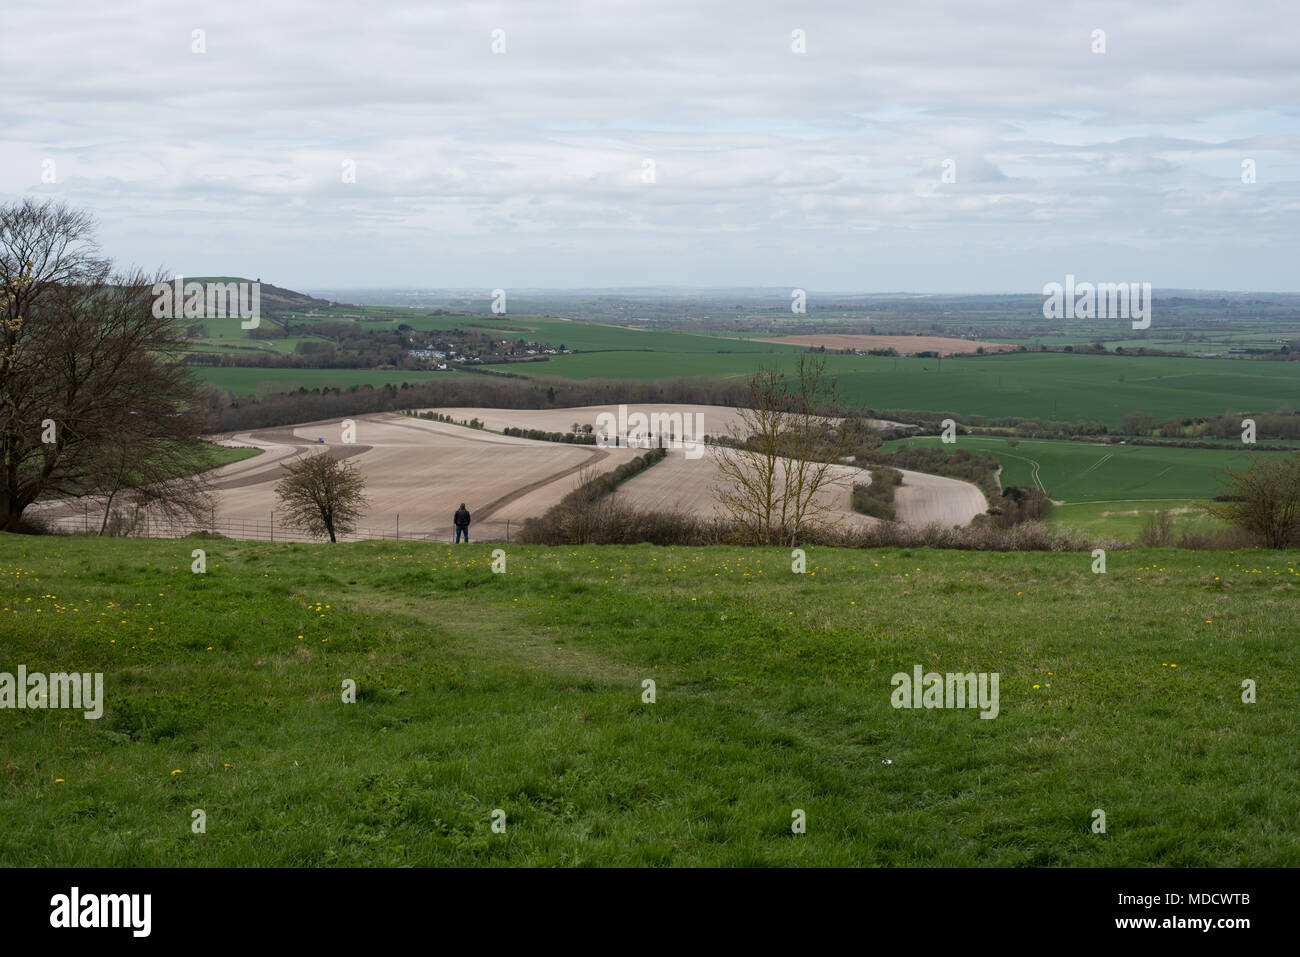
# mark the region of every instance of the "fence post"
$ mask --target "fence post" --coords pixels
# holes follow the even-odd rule
[[[273,509],[270,513],[270,542],[273,543],[274,541],[274,527],[273,523],[274,519],[274,512]]]
[[[396,525],[395,540],[400,540],[400,514],[396,514]]]
[[[212,532],[215,537],[216,532],[215,527],[215,509],[211,509],[211,518]]]
[[[507,543],[511,542],[510,541],[510,520],[507,520],[507,526],[506,530],[507,536]]]
[[[83,503],[83,533],[88,535],[88,504]]]

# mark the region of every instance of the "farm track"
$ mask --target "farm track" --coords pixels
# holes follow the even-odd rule
[[[1107,462],[1114,457],[1114,453],[1108,452],[1077,476],[1076,479],[1081,479],[1089,474]]]
[[[1047,494],[1040,477],[1040,466],[1037,460],[1007,452],[1001,452],[1000,454],[1028,463],[1031,470],[1031,479],[1039,490]]]
[[[599,449],[583,462],[515,490],[479,508],[478,520],[488,519],[503,507],[521,498],[531,492],[583,470],[609,457],[609,452]]]

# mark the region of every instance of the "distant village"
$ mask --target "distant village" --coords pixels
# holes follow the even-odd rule
[[[482,364],[488,362],[517,361],[554,355],[570,354],[571,350],[561,346],[552,346],[529,340],[500,339],[477,343],[459,343],[452,341],[439,341],[436,347],[424,345],[407,349],[406,354],[408,358],[425,364],[425,368],[435,371],[447,371],[452,363],[467,364]],[[407,338],[410,343],[424,337],[412,332]]]
[[[283,314],[248,332],[248,342],[208,343],[205,323],[190,324],[185,335],[197,345],[184,360],[189,364],[267,367],[404,369],[442,372],[460,366],[546,361],[550,356],[570,354],[568,347],[519,338],[501,338],[499,332],[460,328],[425,330],[401,322],[396,328],[369,328],[354,322],[305,322],[301,320],[315,317]],[[258,342],[293,339],[291,348],[267,349]]]

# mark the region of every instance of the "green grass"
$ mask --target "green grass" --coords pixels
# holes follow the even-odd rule
[[[1069,502],[1115,502],[1127,500],[1176,501],[1210,498],[1221,491],[1227,468],[1243,471],[1253,458],[1292,454],[1277,452],[1244,452],[1241,446],[1221,450],[1023,439],[1013,448],[1003,437],[959,436],[956,445],[945,447],[992,453],[1003,467],[1000,477],[1003,488],[1018,485],[1042,487],[1054,500]],[[913,443],[944,447],[939,436],[885,443],[888,447]]]
[[[212,450],[213,468],[219,467],[250,458],[260,454],[262,450],[249,448],[234,448],[223,446],[213,446]]]
[[[208,471],[262,454],[261,450],[250,448],[236,448],[208,443],[203,450],[207,455],[201,471]],[[173,469],[160,475],[159,479],[179,478],[194,474],[194,471]],[[80,494],[96,494],[83,487],[72,486],[58,497],[73,496]]]
[[[791,575],[788,551],[723,548],[508,548],[507,574],[492,574],[490,548],[372,542],[339,546],[283,546],[204,539],[178,541],[0,538],[1,671],[104,671],[107,709],[99,723],[63,711],[0,711],[0,865],[86,866],[577,865],[1294,865],[1300,862],[1300,766],[1297,553],[1111,552],[1106,575],[1092,575],[1090,555],[810,549],[807,575]],[[893,710],[889,676],[918,664],[937,671],[997,671],[1001,677],[1000,717],[981,721],[976,711]],[[190,573],[193,548],[207,550],[207,574]],[[1244,678],[1258,682],[1258,704],[1240,702]],[[793,809],[807,811],[807,834],[790,833]],[[358,703],[339,700],[344,679],[358,681]],[[190,832],[194,808],[207,812],[207,834]],[[1107,812],[1106,834],[1089,831],[1094,808]],[[642,704],[642,680],[657,681],[657,703]],[[508,814],[505,835],[490,830],[495,808]]]
[[[435,372],[390,370],[336,369],[303,369],[220,367],[201,366],[194,368],[197,377],[242,396],[254,394],[265,387],[275,392],[295,391],[300,387],[310,389],[321,387],[346,388],[356,385],[370,384],[376,387],[388,384],[399,385],[404,382],[413,383],[424,381],[434,376],[464,375],[457,371]]]
[[[501,332],[503,338],[524,338],[556,345],[562,344],[572,350],[624,351],[637,350],[693,355],[725,353],[767,353],[773,351],[793,354],[800,350],[790,346],[776,346],[744,339],[687,333],[679,333],[595,323],[527,317],[506,316],[499,319],[460,320],[459,327]],[[434,318],[426,322],[432,328],[447,328],[447,320]],[[411,323],[419,328],[426,323]]]
[[[1135,542],[1149,514],[1168,510],[1172,521],[1173,535],[1178,536],[1186,532],[1204,532],[1227,527],[1228,523],[1207,515],[1199,509],[1200,501],[1164,501],[1134,500],[1059,505],[1053,508],[1047,519],[1048,523],[1082,529],[1095,539]]]
[[[277,354],[282,353],[293,354],[298,344],[304,342],[329,342],[318,337],[303,336],[305,337],[288,337],[280,339],[260,339],[224,337],[210,337],[189,340],[189,348],[191,352],[239,355]]]

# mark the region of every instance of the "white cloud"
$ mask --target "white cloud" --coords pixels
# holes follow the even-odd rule
[[[287,285],[598,286],[664,283],[765,284],[778,275],[806,288],[1037,289],[1064,264],[1080,275],[1138,271],[1160,286],[1295,287],[1299,74],[1291,47],[1300,12],[1289,3],[1258,3],[1247,15],[1215,0],[1145,10],[1129,3],[913,3],[882,6],[839,0],[807,8],[764,1],[627,0],[623,2],[231,3],[191,9],[152,0],[116,8],[85,0],[54,0],[0,11],[0,62],[5,63],[0,199],[54,194],[98,213],[106,248],[123,260],[182,271],[257,274]],[[1257,160],[1258,183],[1240,183],[1240,162]],[[792,29],[807,31],[807,54],[790,52]],[[1092,29],[1106,30],[1107,54],[1090,52]],[[491,53],[491,30],[506,30],[506,54]],[[59,181],[41,183],[42,160],[55,159]],[[1179,255],[1191,247],[1219,250],[1208,262]],[[191,53],[193,30],[206,30],[207,53]],[[342,161],[356,162],[356,183],[341,182]],[[958,181],[942,183],[943,160],[954,160]],[[655,183],[642,182],[643,160],[655,161]]]

